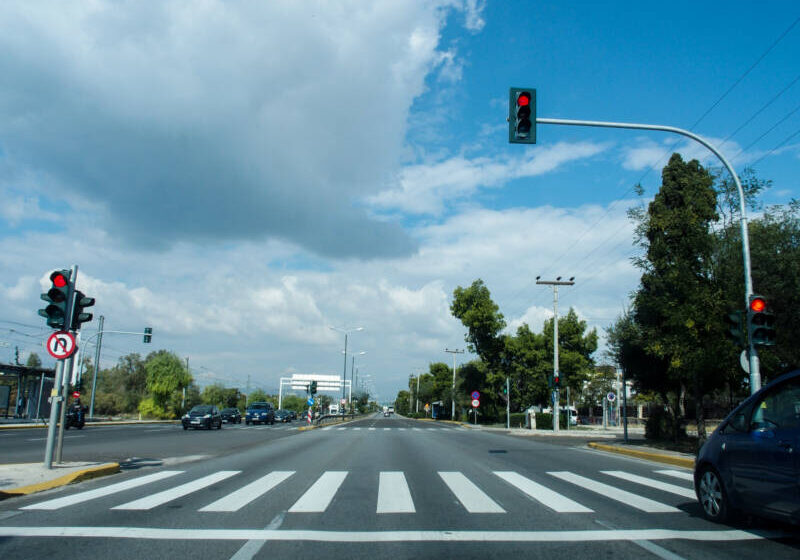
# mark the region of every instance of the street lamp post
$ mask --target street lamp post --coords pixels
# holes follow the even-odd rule
[[[349,333],[363,330],[364,327],[358,327],[350,329],[343,329],[331,326],[329,328],[336,331],[344,333],[345,337],[343,374],[342,381],[342,400],[346,399],[345,398],[345,390],[346,370],[347,342]]]
[[[464,354],[466,350],[450,350],[446,348],[445,352],[453,354],[453,376],[452,387],[451,404],[452,402],[451,411],[451,420],[455,420],[455,394],[456,372],[456,354]]]

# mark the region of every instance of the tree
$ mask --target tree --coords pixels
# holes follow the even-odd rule
[[[712,255],[714,243],[710,228],[719,218],[716,209],[716,193],[712,186],[712,176],[695,160],[685,163],[679,154],[673,154],[662,173],[662,186],[650,204],[646,215],[638,213],[637,242],[647,253],[634,261],[643,272],[640,287],[634,296],[633,317],[641,333],[640,341],[645,354],[666,364],[664,394],[672,394],[672,409],[677,418],[685,416],[684,403],[687,387],[693,389],[699,438],[701,442],[706,438],[702,397],[717,385],[721,376],[714,352],[722,339],[721,318],[724,309],[721,291],[712,274]],[[642,381],[643,370],[633,369],[630,375]]]
[[[168,414],[177,412],[180,408],[183,388],[188,387],[192,380],[191,376],[185,366],[183,360],[175,354],[165,350],[159,350],[148,355],[145,361],[146,383],[147,390],[151,397],[155,406]]]
[[[251,391],[247,398],[247,403],[248,405],[254,402],[267,402],[268,396],[266,392],[260,389],[256,389]]]
[[[214,404],[221,408],[236,407],[240,396],[238,389],[234,388],[227,388],[220,383],[215,383],[204,388],[201,394],[203,402],[207,404]]]
[[[29,367],[40,368],[42,364],[41,360],[36,353],[30,353],[28,357],[26,362],[26,366]]]
[[[499,335],[506,325],[503,315],[499,311],[499,307],[492,301],[490,292],[481,279],[477,279],[466,289],[459,286],[455,289],[451,311],[454,317],[460,320],[468,330],[465,339],[471,352],[475,353],[488,365],[490,369],[498,365],[503,347]]]

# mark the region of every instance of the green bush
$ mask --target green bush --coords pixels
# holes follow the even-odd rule
[[[139,404],[139,412],[144,419],[171,419],[175,417],[175,414],[170,411],[166,411],[155,403],[153,398],[150,397],[142,399]]]
[[[535,413],[536,421],[536,429],[553,430],[553,417],[552,413]],[[567,429],[567,414],[561,414],[559,420],[559,429]]]
[[[645,438],[656,440],[670,440],[674,439],[676,431],[676,420],[671,412],[661,407],[656,407],[651,410],[650,416],[647,419],[645,425]],[[685,426],[678,426],[678,439],[686,438]]]
[[[526,413],[511,413],[510,416],[510,427],[512,428],[525,427],[526,419],[525,420]]]

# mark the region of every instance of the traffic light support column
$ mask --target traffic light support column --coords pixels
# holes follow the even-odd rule
[[[731,165],[723,155],[709,142],[700,136],[689,131],[675,127],[650,124],[575,120],[542,118],[536,117],[534,121],[538,124],[544,124],[614,128],[661,131],[675,133],[693,139],[711,151],[722,162],[735,182],[739,198],[740,219],[745,287],[745,306],[749,305],[753,293],[750,252],[744,192],[739,178]],[[752,395],[760,389],[761,381],[759,362],[756,348],[751,340],[749,346],[750,372],[750,391]]]

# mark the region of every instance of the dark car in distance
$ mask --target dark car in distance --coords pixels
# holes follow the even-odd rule
[[[290,411],[283,409],[278,409],[275,414],[276,421],[284,423],[291,422],[292,420]]]
[[[747,399],[726,418],[703,445],[696,461],[694,477],[695,488],[704,516],[712,521],[725,522],[737,512],[744,512],[800,524],[800,369],[777,379]]]
[[[275,410],[272,404],[267,402],[254,402],[247,406],[245,417],[245,421],[246,425],[253,424],[275,424]]]
[[[242,416],[238,408],[225,408],[220,412],[223,422],[238,424],[242,422]]]
[[[186,414],[182,418],[182,424],[184,431],[191,427],[197,429],[199,428],[210,429],[214,427],[221,430],[222,424],[222,418],[218,409],[215,405],[196,405]]]

